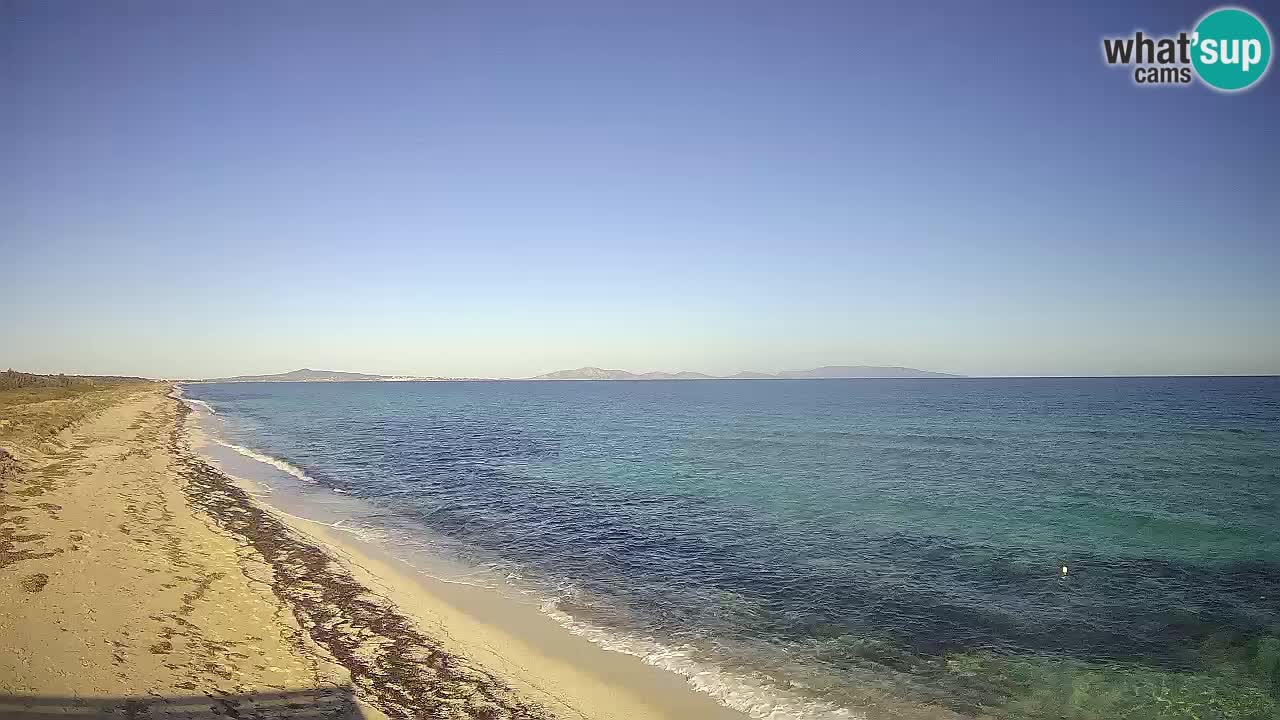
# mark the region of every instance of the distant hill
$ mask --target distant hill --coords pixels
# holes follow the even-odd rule
[[[650,372],[639,375],[639,379],[654,379],[659,380],[682,379],[715,379],[714,376],[696,372],[688,371],[676,372],[678,373],[656,372]]]
[[[542,380],[635,380],[644,379],[640,375],[622,370],[608,370],[596,367],[583,367],[578,369],[556,371],[536,376],[531,379]]]
[[[305,368],[284,373],[261,375],[250,375],[200,380],[196,382],[372,382],[426,379],[402,376],[388,376],[336,371],[316,370]]]
[[[871,366],[824,366],[819,368],[804,370],[792,370],[779,372],[775,377],[800,379],[807,378],[890,378],[963,377],[958,375],[901,367]]]
[[[562,370],[535,376],[533,380],[662,380],[685,379],[800,379],[843,378],[942,378],[963,376],[902,367],[864,366],[826,366],[807,370],[788,370],[773,374],[760,372],[744,371],[731,376],[723,377],[688,371],[674,373],[662,372],[633,373],[628,371],[595,367],[585,367],[568,370]]]
[[[858,366],[827,366],[808,370],[787,370],[775,374],[745,371],[724,377],[689,371],[635,373],[624,370],[587,367],[557,371],[535,376],[533,380],[686,380],[709,379],[761,379],[850,378],[904,378],[957,377],[961,376],[900,367]],[[392,376],[335,371],[317,370],[305,368],[284,373],[261,375],[252,375],[196,380],[190,382],[380,382],[414,380],[477,380],[482,378],[459,378]]]

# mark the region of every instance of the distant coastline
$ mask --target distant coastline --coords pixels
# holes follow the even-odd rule
[[[914,368],[890,366],[859,366],[826,366],[802,370],[786,370],[775,373],[744,371],[729,376],[719,376],[687,371],[634,373],[624,370],[589,367],[557,371],[536,376],[531,380],[710,380],[741,379],[760,380],[793,379],[909,378],[959,378],[965,376],[960,375],[922,370]]]
[[[691,371],[634,373],[626,370],[600,368],[591,366],[550,372],[527,378],[495,378],[381,375],[338,371],[317,370],[306,368],[277,374],[249,375],[182,381],[194,383],[273,382],[396,382],[415,381],[524,380],[547,381],[582,380],[639,380],[737,380],[895,378],[962,378],[967,376],[902,367],[877,366],[827,366],[803,370],[786,370],[775,373],[744,371],[732,375],[720,376]]]
[[[336,371],[316,370],[305,368],[277,374],[249,375],[186,381],[191,382],[224,383],[229,382],[385,382],[423,380],[428,380],[433,378],[406,376],[390,376]]]

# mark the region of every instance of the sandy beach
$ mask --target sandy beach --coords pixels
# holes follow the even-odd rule
[[[415,578],[324,528],[288,518],[257,502],[244,487],[190,451],[183,431],[186,406],[170,396],[170,385],[122,385],[63,397],[8,399],[0,412],[0,571],[0,717],[33,717],[123,713],[131,717],[342,717],[731,719],[745,717],[692,690],[682,678],[569,634],[542,614],[482,589]]]

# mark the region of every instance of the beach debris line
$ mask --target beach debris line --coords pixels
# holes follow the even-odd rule
[[[348,670],[361,698],[392,718],[474,718],[488,720],[554,720],[550,710],[520,698],[503,680],[463,658],[445,651],[440,641],[425,634],[389,600],[357,582],[349,572],[322,550],[290,531],[286,525],[256,504],[224,474],[195,455],[184,443],[182,429],[190,407],[178,402],[179,416],[170,442],[181,461],[184,489],[191,503],[265,559],[273,567],[272,590],[286,602],[310,637]]]

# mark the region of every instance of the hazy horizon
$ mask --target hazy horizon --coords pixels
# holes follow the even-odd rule
[[[1,174],[0,366],[26,371],[192,378],[278,373],[304,367],[388,375],[522,377],[582,366],[726,374],[839,365],[898,366],[976,376],[1038,376],[1280,374],[1280,146],[1273,138],[1280,93],[1275,71],[1250,92],[1224,96],[1201,87],[1141,88],[1100,60],[1100,38],[1141,28],[1153,34],[1186,30],[1212,3],[1083,3],[1059,8],[1005,3],[941,13],[927,8],[828,2],[605,5],[578,0],[527,6],[388,2],[371,9],[331,3],[202,6],[6,3],[0,33],[1,148],[12,171]],[[1280,7],[1255,5],[1275,27]]]
[[[815,367],[747,368],[721,373],[706,373],[695,368],[634,368],[581,365],[570,368],[558,368],[523,376],[444,375],[425,373],[394,373],[348,368],[301,367],[265,372],[228,373],[204,376],[148,375],[121,373],[89,373],[77,371],[54,371],[39,374],[60,374],[86,376],[134,376],[154,380],[205,382],[246,377],[283,375],[302,370],[390,377],[411,378],[417,380],[443,379],[448,380],[538,380],[539,376],[563,370],[598,369],[611,371],[620,370],[639,375],[658,372],[673,373],[687,371],[706,374],[708,379],[718,380],[733,379],[733,375],[743,372],[755,372],[776,374],[832,367],[878,367],[920,370],[938,374],[933,377],[925,376],[886,377],[814,378],[763,378],[801,380],[824,379],[1050,379],[1130,378],[1280,377],[1277,372],[1243,373],[1064,374],[1052,375],[1020,374],[964,374],[936,368],[921,368],[898,365],[871,366],[848,363],[829,363]],[[10,367],[5,369],[21,372],[36,372],[29,369]],[[601,381],[617,381],[610,378]]]

